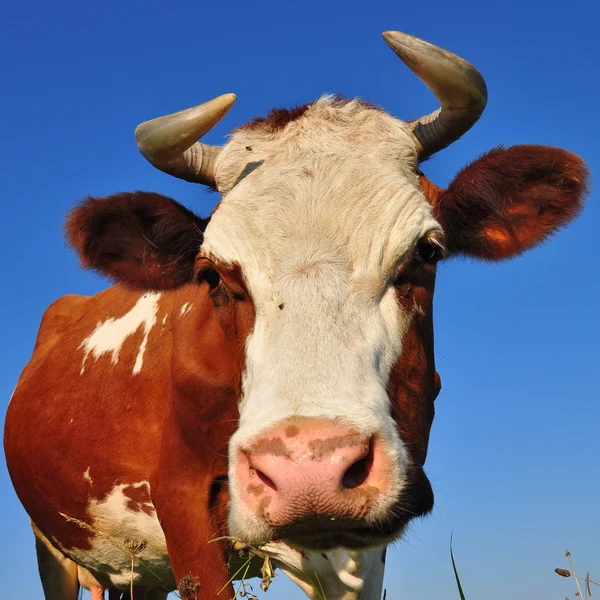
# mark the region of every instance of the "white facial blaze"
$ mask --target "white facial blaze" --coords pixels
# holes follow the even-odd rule
[[[261,520],[242,506],[235,478],[236,449],[272,425],[292,417],[312,417],[345,422],[366,436],[378,435],[392,464],[398,465],[388,496],[380,501],[380,515],[394,503],[402,487],[408,457],[391,416],[386,388],[391,367],[402,351],[402,342],[412,317],[399,307],[392,284],[399,265],[411,255],[418,240],[427,233],[441,230],[418,184],[415,147],[405,124],[380,111],[352,102],[342,106],[325,97],[308,109],[301,118],[274,132],[259,128],[237,131],[223,150],[217,164],[217,183],[225,195],[206,230],[202,250],[225,263],[240,264],[256,310],[255,327],[248,339],[239,428],[230,443],[231,508],[230,523],[233,535],[248,533],[260,536]]]
[[[127,338],[142,328],[143,336],[132,370],[134,376],[142,370],[144,355],[150,332],[155,324],[161,293],[146,292],[126,314],[119,318],[110,318],[103,322],[99,322],[91,335],[84,339],[79,348],[84,350],[84,354],[80,374],[84,373],[87,359],[90,355],[96,360],[105,354],[110,354],[112,363],[117,365],[120,351]]]

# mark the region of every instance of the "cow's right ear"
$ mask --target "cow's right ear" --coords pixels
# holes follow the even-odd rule
[[[163,195],[140,191],[131,193],[121,193],[105,198],[86,197],[69,215],[65,226],[67,242],[78,254],[83,267],[94,269],[116,281],[134,288],[158,290],[172,288],[192,280],[195,258],[203,240],[203,234],[207,221],[199,217],[175,201]]]

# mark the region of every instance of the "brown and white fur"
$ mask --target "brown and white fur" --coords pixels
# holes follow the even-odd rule
[[[84,264],[113,278],[117,285],[93,297],[66,296],[51,306],[44,316],[34,354],[19,381],[6,418],[5,451],[14,487],[35,525],[46,600],[76,600],[78,567],[97,583],[96,588],[128,589],[131,577],[140,595],[156,598],[177,587],[184,598],[213,598],[227,582],[227,542],[213,540],[228,535],[263,551],[312,598],[317,598],[315,575],[329,600],[378,600],[381,595],[386,544],[400,536],[408,521],[431,510],[434,498],[423,468],[440,380],[434,365],[432,311],[436,261],[458,253],[487,261],[509,259],[541,241],[577,214],[586,188],[586,168],[580,158],[564,150],[540,146],[497,148],[462,170],[446,190],[439,189],[422,175],[409,125],[368,104],[325,97],[297,111],[277,111],[234,132],[217,160],[215,179],[222,198],[210,219],[204,221],[165,196],[143,192],[119,194],[106,199],[87,198],[70,216],[66,234]],[[131,574],[131,548],[142,544]]]

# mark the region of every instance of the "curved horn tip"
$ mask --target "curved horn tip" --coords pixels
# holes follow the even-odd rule
[[[156,124],[173,123],[181,122],[183,118],[194,117],[201,116],[201,122],[208,121],[208,122],[215,121],[210,126],[211,129],[217,122],[221,120],[234,104],[237,98],[236,94],[232,93],[226,93],[211,99],[201,104],[167,115],[159,117],[140,123],[136,128],[135,132],[136,140],[154,129]]]
[[[398,41],[405,41],[408,39],[420,39],[413,36],[413,35],[394,30],[389,30],[382,33],[382,36],[387,43],[391,43],[396,37]]]
[[[480,97],[479,101],[485,106],[488,96],[487,86],[483,77],[473,65],[461,57],[441,47],[409,34],[392,30],[382,32],[382,36],[388,45],[401,60],[414,72],[422,78],[425,63],[438,64],[437,71],[442,65],[447,69],[446,77],[450,76],[451,71],[455,77],[460,71],[461,76],[469,83]]]
[[[234,104],[237,98],[236,94],[232,93],[227,93],[220,96],[219,96],[213,100],[216,103],[221,101],[223,105],[227,105],[229,107],[230,107]]]
[[[382,32],[382,36],[385,41],[395,52],[410,51],[411,47],[420,46],[432,46],[434,45],[413,35],[393,30]]]
[[[211,106],[221,106],[229,108],[234,104],[237,98],[236,94],[232,93],[225,93],[192,108],[197,108],[201,106],[207,107]]]
[[[189,113],[193,114],[198,112],[203,115],[203,119],[212,119],[216,122],[211,127],[213,126],[224,117],[236,101],[237,97],[234,93],[226,93],[198,106],[189,109]],[[187,111],[182,111],[180,112],[184,113]]]

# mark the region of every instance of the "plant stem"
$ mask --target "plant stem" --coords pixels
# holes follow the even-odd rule
[[[574,576],[576,584],[578,589],[579,595],[579,597],[583,599],[587,599],[588,597],[586,592],[585,597],[582,593],[581,588],[578,581],[579,577],[576,574],[573,563],[571,559],[571,554],[569,550],[565,550],[565,554],[569,561],[571,568],[572,575]]]

